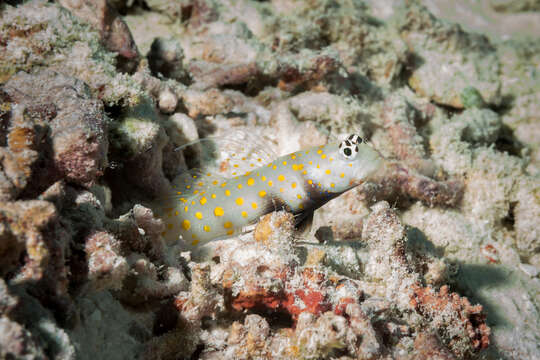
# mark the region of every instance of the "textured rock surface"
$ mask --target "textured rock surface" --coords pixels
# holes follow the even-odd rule
[[[533,20],[540,15],[531,1],[416,1],[352,1],[150,0],[142,1],[33,0],[0,7],[0,358],[51,359],[442,359],[536,359],[540,357],[540,232],[539,60],[540,46]],[[388,158],[379,176],[330,201],[301,223],[283,208],[264,216],[240,235],[185,252],[184,240],[164,239],[166,224],[162,200],[172,195],[172,178],[194,166],[203,166],[214,149],[205,138],[267,158],[332,141],[355,132]],[[464,20],[460,26],[447,20]],[[484,36],[467,29],[486,31]],[[518,34],[534,34],[526,40]],[[233,135],[244,134],[239,143]]]

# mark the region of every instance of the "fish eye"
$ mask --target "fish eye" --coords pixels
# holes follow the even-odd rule
[[[352,143],[350,139],[347,139],[340,143],[339,147],[339,151],[341,155],[345,158],[349,160],[351,160],[355,158],[358,152],[358,146],[354,143]]]

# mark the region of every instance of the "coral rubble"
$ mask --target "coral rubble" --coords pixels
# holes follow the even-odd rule
[[[396,6],[393,1],[255,0],[98,0],[31,0],[0,3],[0,358],[13,359],[386,359],[536,359],[540,357],[540,142],[540,43],[538,38],[500,37],[498,31],[480,34],[467,30],[481,25],[446,21],[437,1],[407,0]],[[385,165],[376,177],[339,196],[312,213],[292,214],[279,206],[237,235],[188,251],[182,239],[165,239],[167,209],[163,205],[176,190],[172,179],[192,168],[203,167],[213,149],[207,137],[234,142],[232,133],[248,134],[250,152],[267,158],[326,143],[354,132],[385,156]],[[520,11],[539,16],[536,2],[484,0],[483,4],[508,24]],[[222,171],[232,166],[225,160],[217,165]]]

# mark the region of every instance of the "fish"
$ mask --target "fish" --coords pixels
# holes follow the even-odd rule
[[[234,177],[224,177],[208,171],[198,170],[185,173],[173,180],[173,193],[168,198],[167,205],[161,217],[165,223],[165,230],[162,235],[168,240],[181,239],[188,248],[202,245],[212,240],[227,238],[240,234],[246,227],[258,221],[261,216],[277,210],[284,209],[301,219],[332,199],[370,179],[384,166],[384,159],[380,153],[358,135],[352,134],[341,140],[298,151],[266,161],[261,157],[248,159],[244,156],[237,161],[249,164],[247,171],[240,173],[233,171]],[[220,164],[234,169],[240,167],[230,158]]]

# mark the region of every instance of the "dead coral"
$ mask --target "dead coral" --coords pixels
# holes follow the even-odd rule
[[[439,181],[420,174],[412,169],[408,169],[397,162],[389,162],[383,174],[379,178],[378,184],[364,186],[363,192],[366,199],[388,200],[391,201],[402,196],[406,198],[418,199],[428,206],[445,206],[452,207],[458,205],[462,199],[464,191],[464,186],[462,182],[458,180],[448,181]]]
[[[448,286],[443,286],[437,291],[431,288],[425,288],[415,284],[412,288],[413,292],[409,304],[427,318],[431,327],[442,335],[443,339],[457,357],[461,358],[466,354],[487,348],[489,344],[490,329],[485,322],[486,315],[482,313],[482,305],[471,305],[467,298],[461,297],[455,293],[450,293]]]
[[[319,91],[325,89],[325,85],[320,84],[329,74],[336,73],[341,65],[338,59],[326,54],[312,54],[306,59],[302,59],[302,66],[295,66],[294,57],[288,61],[281,61],[278,66],[277,75],[273,75],[279,79],[277,86],[282,90],[290,92],[304,90],[315,89]]]
[[[218,65],[202,61],[191,62],[188,69],[194,80],[193,89],[200,90],[206,90],[215,87],[220,87],[226,85],[237,85],[246,83],[260,75],[260,70],[255,63],[245,64],[222,64]]]
[[[0,338],[0,357],[6,359],[10,358],[33,359],[44,359],[46,356],[43,350],[39,345],[37,341],[33,338],[32,334],[21,325],[16,322],[12,321],[5,317],[0,317],[0,332],[2,335]]]
[[[9,314],[18,303],[18,299],[12,295],[10,293],[6,284],[4,280],[0,278],[0,316],[4,316]]]
[[[115,64],[115,54],[106,50],[102,44],[98,32],[87,25],[82,23],[60,5],[40,0],[33,0],[16,7],[6,6],[0,19],[0,83],[8,80],[10,76],[22,70],[28,72],[38,68],[45,67],[80,79],[88,84],[93,94],[109,104],[133,104],[137,102],[141,93],[140,87],[128,75],[117,72]]]
[[[40,138],[44,136],[43,132],[36,128],[31,121],[25,121],[24,109],[20,107],[6,113],[6,119],[5,123],[10,124],[9,128],[9,132],[2,134],[4,138],[3,140],[7,142],[6,146],[0,148],[0,161],[2,165],[2,170],[0,173],[0,198],[5,201],[14,200],[19,194],[25,190],[31,181],[31,177],[34,167],[39,156],[37,150],[36,142],[39,142]],[[7,107],[13,106],[9,103],[4,103]]]
[[[402,97],[396,96],[390,96],[385,101],[381,115],[383,119],[384,125],[391,139],[394,154],[406,165],[426,176],[432,176],[436,173],[436,168],[432,160],[428,159],[424,147],[423,138],[417,133],[416,126],[421,119],[422,113],[416,109]]]
[[[401,36],[413,54],[412,61],[415,67],[408,82],[416,92],[425,97],[429,97],[438,103],[458,108],[463,108],[462,92],[469,87],[474,86],[481,95],[484,101],[490,104],[499,104],[501,100],[500,88],[501,84],[498,75],[500,63],[495,49],[485,36],[464,32],[458,24],[448,24],[436,18],[422,5],[417,2],[412,1],[400,10],[396,20],[398,30]],[[417,62],[413,57],[419,57]]]
[[[33,179],[42,181],[34,186],[42,190],[61,178],[74,183],[88,187],[92,186],[102,173],[107,163],[108,142],[105,130],[105,116],[102,104],[91,97],[88,87],[80,80],[49,70],[44,70],[36,74],[19,73],[12,76],[3,88],[15,104],[27,110],[22,117],[12,119],[11,131],[8,135],[8,145],[16,154],[20,154],[25,148],[41,152],[41,176]],[[20,166],[29,162],[24,160]],[[30,170],[36,170],[29,165]]]
[[[133,71],[138,64],[139,54],[135,43],[132,37],[129,29],[118,13],[115,8],[108,4],[106,0],[93,1],[87,0],[82,1],[78,0],[59,0],[60,5],[70,10],[74,15],[87,22],[94,28],[99,31],[101,40],[108,50],[118,54],[119,64],[119,68],[124,71]]]
[[[38,298],[54,307],[58,307],[63,313],[61,317],[68,316],[67,312],[71,302],[68,292],[68,269],[65,263],[68,250],[69,234],[59,222],[58,215],[54,206],[46,201],[30,200],[28,201],[6,202],[0,204],[0,217],[3,223],[1,254],[2,261],[0,270],[3,276],[10,278],[13,283],[24,285],[33,285],[29,291]]]
[[[169,139],[160,121],[160,116],[152,100],[147,98],[135,107],[126,109],[126,113],[111,127],[111,158],[119,163],[124,163],[123,167],[110,173],[114,176],[114,189],[125,189],[126,181],[145,191],[151,196],[161,196],[170,188],[169,182],[165,177],[162,166],[163,150]]]
[[[88,271],[88,279],[97,290],[101,290],[109,288],[116,289],[122,287],[122,281],[128,273],[128,265],[126,259],[119,254],[120,246],[119,242],[112,235],[103,231],[90,234],[85,240],[85,251],[87,255]]]
[[[164,226],[163,222],[155,217],[151,210],[140,205],[135,205],[132,210],[116,219],[107,222],[106,227],[117,236],[124,254],[130,254],[126,259],[129,266],[129,274],[123,284],[123,288],[117,295],[125,302],[134,305],[139,305],[149,300],[165,298],[187,289],[188,281],[183,273],[179,262],[176,244],[166,244],[161,236]]]
[[[422,332],[416,336],[414,343],[414,354],[412,359],[417,360],[426,360],[430,359],[437,360],[455,360],[456,358],[448,349],[441,344],[439,339],[436,334],[430,333]]]
[[[274,1],[273,5],[276,16],[262,38],[263,42],[268,44],[276,52],[285,53],[289,51],[293,52],[297,49],[309,49],[320,50],[328,46],[339,54],[339,60],[349,72],[367,76],[372,80],[378,83],[387,84],[400,74],[405,57],[406,47],[400,39],[396,37],[391,28],[383,24],[371,21],[367,13],[367,6],[361,2],[337,3],[325,0],[318,0],[310,2],[296,1],[292,2]]]

